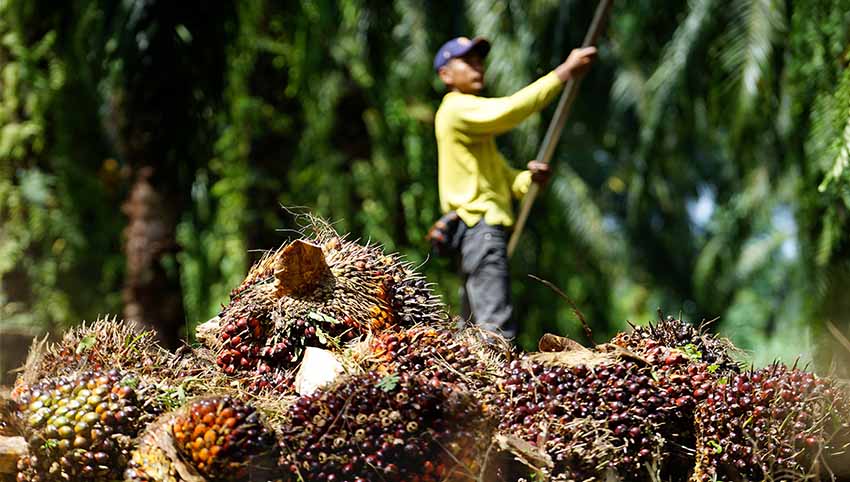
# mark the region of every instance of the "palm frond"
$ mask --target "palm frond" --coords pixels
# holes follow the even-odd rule
[[[404,80],[417,79],[421,84],[425,84],[430,76],[431,63],[429,62],[432,54],[429,49],[428,42],[428,30],[426,26],[426,16],[422,3],[410,0],[397,0],[394,4],[394,9],[399,18],[399,24],[394,27],[392,36],[402,47],[401,53],[393,64],[393,70],[397,77]]]
[[[765,89],[765,81],[770,75],[772,67],[771,62],[775,44],[786,28],[784,2],[780,0],[736,0],[731,7],[729,15],[732,22],[725,35],[721,36],[719,44],[723,46],[720,60],[722,68],[730,74],[728,87],[734,91],[733,98],[736,106],[735,123],[738,128],[747,121],[759,96]]]
[[[671,40],[665,47],[662,57],[658,65],[643,87],[644,97],[639,114],[642,119],[642,125],[639,135],[639,148],[634,160],[635,170],[629,182],[630,187],[627,200],[628,217],[630,225],[638,222],[641,202],[645,197],[645,189],[652,184],[647,171],[648,158],[656,142],[662,121],[672,101],[674,94],[682,83],[694,55],[703,41],[706,32],[713,21],[713,14],[717,0],[690,0],[689,5],[689,12],[684,20],[675,31]]]
[[[757,269],[760,264],[754,260],[745,260],[747,256],[761,252],[767,245],[751,247],[753,251],[747,252],[747,247],[757,240],[741,229],[742,224],[753,225],[760,214],[769,212],[776,203],[778,194],[772,185],[766,167],[753,172],[743,187],[742,191],[727,202],[717,206],[710,226],[708,239],[697,257],[692,279],[696,291],[703,300],[721,299],[732,291],[742,278]]]
[[[832,110],[831,114],[819,117],[815,115],[814,128],[816,134],[833,140],[824,142],[819,146],[832,161],[818,189],[822,193],[827,191],[833,183],[838,183],[843,179],[845,183],[850,179],[850,132],[850,68],[845,72],[835,93],[822,108]]]
[[[638,65],[626,66],[617,71],[611,90],[612,105],[615,112],[623,112],[631,108],[636,108],[640,109],[640,103],[645,97],[645,88],[647,80],[641,71]]]
[[[735,277],[738,282],[746,282],[755,273],[759,271],[772,262],[774,254],[781,248],[783,244],[788,238],[787,234],[779,232],[774,232],[770,234],[751,239],[744,245],[735,268]]]
[[[845,70],[834,92],[824,93],[817,97],[811,115],[812,126],[804,148],[808,159],[809,178],[813,180],[819,179],[817,204],[823,207],[819,230],[816,234],[814,259],[817,266],[826,267],[833,261],[837,248],[846,238],[846,226],[848,222],[846,210],[850,205],[850,129],[850,70]]]
[[[659,125],[674,92],[681,83],[694,55],[704,38],[706,32],[712,23],[714,7],[718,2],[714,0],[690,0],[690,10],[685,20],[675,31],[672,39],[665,48],[661,61],[647,82],[647,92],[650,97],[647,111],[644,115],[644,126],[641,131],[641,141],[645,145],[651,144],[655,139]]]

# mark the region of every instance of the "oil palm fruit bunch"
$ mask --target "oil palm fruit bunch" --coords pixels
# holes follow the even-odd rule
[[[267,470],[275,466],[277,446],[275,436],[264,424],[257,410],[250,405],[239,402],[230,397],[216,397],[198,400],[190,403],[186,410],[181,411],[174,419],[171,429],[178,452],[209,480],[216,481],[235,481],[248,479],[251,470]]]
[[[273,435],[254,408],[227,396],[196,399],[177,409],[161,416],[147,428],[140,438],[137,448],[133,450],[124,480],[128,482],[174,482],[263,480],[267,481],[274,480],[278,451],[277,443]]]
[[[67,330],[61,340],[50,344],[46,341],[36,342],[32,347],[22,372],[16,380],[11,398],[15,398],[21,393],[45,379],[83,371],[97,371],[118,370],[125,374],[131,373],[142,379],[167,385],[171,381],[190,375],[198,375],[202,369],[199,361],[192,357],[180,357],[158,346],[155,331],[143,331],[131,324],[105,318]]]
[[[665,317],[659,312],[659,321],[654,324],[650,322],[647,326],[632,326],[631,332],[618,334],[610,342],[627,349],[647,359],[651,365],[671,367],[685,367],[689,361],[702,362],[715,367],[713,370],[720,373],[739,372],[739,366],[734,359],[735,349],[731,342],[708,332],[702,327],[697,327],[683,320],[669,316]]]
[[[482,335],[476,329],[454,330],[445,325],[419,325],[405,330],[383,332],[369,341],[370,364],[378,371],[384,373],[412,372],[429,378],[433,378],[443,382],[460,383],[475,393],[491,389],[504,373],[504,361],[510,349],[507,345],[503,347],[486,343]]]
[[[300,397],[291,409],[288,421],[281,429],[284,452],[280,465],[288,469],[294,480],[327,481],[411,481],[476,480],[478,459],[490,438],[491,423],[482,414],[473,399],[455,386],[405,373],[390,375],[369,372],[344,379],[311,395]]]
[[[664,461],[660,467],[663,480],[686,480],[691,473],[694,463],[694,455],[691,449],[695,444],[694,414],[697,406],[711,395],[715,384],[722,379],[716,365],[709,365],[704,362],[689,360],[685,363],[677,357],[666,357],[667,363],[652,368],[657,385],[665,394],[667,402],[664,407]]]
[[[116,370],[106,372],[84,371],[44,380],[20,392],[17,399],[20,410],[21,425],[31,453],[19,462],[18,481],[64,481],[110,481],[120,477],[127,462],[132,440],[150,418],[142,409],[143,387],[139,387],[139,379]]]
[[[830,476],[825,473],[831,458],[847,452],[850,441],[850,405],[847,394],[833,380],[782,365],[775,364],[765,368],[739,374],[716,386],[713,392],[699,407],[696,415],[697,431],[695,481],[723,480],[799,480]]]
[[[226,321],[220,335],[223,346],[217,355],[216,362],[226,375],[233,375],[238,373],[249,374],[252,378],[251,389],[262,389],[270,386],[284,389],[292,384],[294,377],[294,369],[306,344],[310,342],[307,324],[304,320],[292,324],[289,328],[303,327],[305,331],[301,336],[276,336],[271,333],[273,326],[271,320],[254,305],[255,309]]]
[[[230,302],[217,317],[198,328],[198,338],[207,346],[217,351],[216,363],[227,373],[251,378],[256,388],[274,387],[286,390],[292,379],[291,371],[299,362],[307,345],[328,348],[368,333],[423,322],[440,322],[447,318],[444,307],[420,274],[396,256],[384,254],[378,246],[363,245],[340,238],[330,227],[315,224],[312,236],[296,240],[267,255],[252,268],[241,285],[232,291]]]
[[[658,462],[663,448],[664,436],[671,428],[667,426],[668,411],[675,409],[675,402],[652,376],[652,371],[632,361],[616,361],[587,366],[582,364],[571,366],[537,363],[527,359],[512,360],[504,386],[505,394],[502,409],[500,431],[519,437],[547,452],[555,463],[550,475],[581,480],[595,477],[604,478],[607,471],[611,470],[626,480],[642,480],[649,477],[644,465]]]

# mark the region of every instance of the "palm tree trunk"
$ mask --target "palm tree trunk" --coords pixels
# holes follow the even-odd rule
[[[175,237],[176,222],[172,203],[168,202],[165,192],[152,183],[154,168],[146,166],[138,170],[127,200],[121,208],[129,218],[124,233],[124,247],[127,263],[127,269],[123,294],[125,320],[157,331],[163,343],[173,349],[178,344],[185,318],[181,296],[181,289],[178,277],[173,273],[169,273],[163,261],[177,252],[178,246]]]

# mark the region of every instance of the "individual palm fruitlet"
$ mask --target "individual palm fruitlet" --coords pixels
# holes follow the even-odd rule
[[[271,387],[286,391],[293,380],[292,371],[301,359],[305,347],[335,348],[337,342],[344,342],[368,333],[421,322],[440,322],[447,318],[444,307],[422,276],[396,256],[384,254],[377,246],[360,244],[342,239],[330,227],[317,227],[315,237],[297,240],[266,256],[251,269],[243,283],[231,293],[231,301],[215,319],[199,327],[198,339],[218,352],[216,362],[225,373],[249,378],[252,386],[258,389]]]
[[[806,480],[822,476],[829,470],[829,459],[840,454],[846,455],[850,441],[850,407],[847,394],[834,381],[797,369],[777,364],[766,368],[743,373],[717,384],[712,394],[699,406],[696,416],[697,427],[696,464],[693,480],[699,482],[717,480]]]
[[[18,399],[23,427],[31,453],[19,465],[18,481],[110,481],[120,477],[127,463],[131,442],[148,419],[140,408],[137,386],[138,378],[114,370],[107,372],[87,371],[42,381],[21,392]]]
[[[632,361],[612,361],[589,366],[582,364],[572,366],[546,365],[528,360],[514,360],[509,367],[509,375],[504,384],[506,393],[502,409],[500,431],[520,437],[547,452],[555,463],[550,476],[580,480],[596,477],[604,479],[609,470],[626,480],[647,480],[651,477],[646,465],[658,465],[664,462],[666,441],[683,428],[678,425],[684,417],[679,413],[688,409],[664,379],[657,380],[650,367],[642,366]]]
[[[451,385],[405,373],[386,375],[371,372],[343,379],[333,386],[299,398],[291,409],[288,422],[281,429],[284,451],[280,464],[289,470],[294,480],[327,481],[410,481],[477,480],[478,460],[489,440],[491,426],[471,397]]]
[[[173,439],[178,451],[198,472],[211,481],[225,481],[256,480],[253,474],[272,471],[275,466],[277,450],[277,444],[273,433],[265,427],[258,412],[251,406],[237,401],[229,397],[216,397],[203,399],[191,402],[185,410],[181,410],[174,418],[171,428]]]

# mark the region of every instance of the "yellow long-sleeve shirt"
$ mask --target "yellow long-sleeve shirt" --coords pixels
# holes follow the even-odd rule
[[[512,197],[520,198],[526,193],[531,183],[531,172],[512,169],[497,149],[495,136],[506,132],[515,127],[529,116],[545,107],[560,90],[563,84],[553,71],[512,95],[507,97],[489,98],[455,92],[446,93],[436,114],[435,127],[438,150],[438,183],[442,212],[455,210],[466,225],[473,226],[483,217],[486,223],[492,225],[512,226],[514,222]]]

